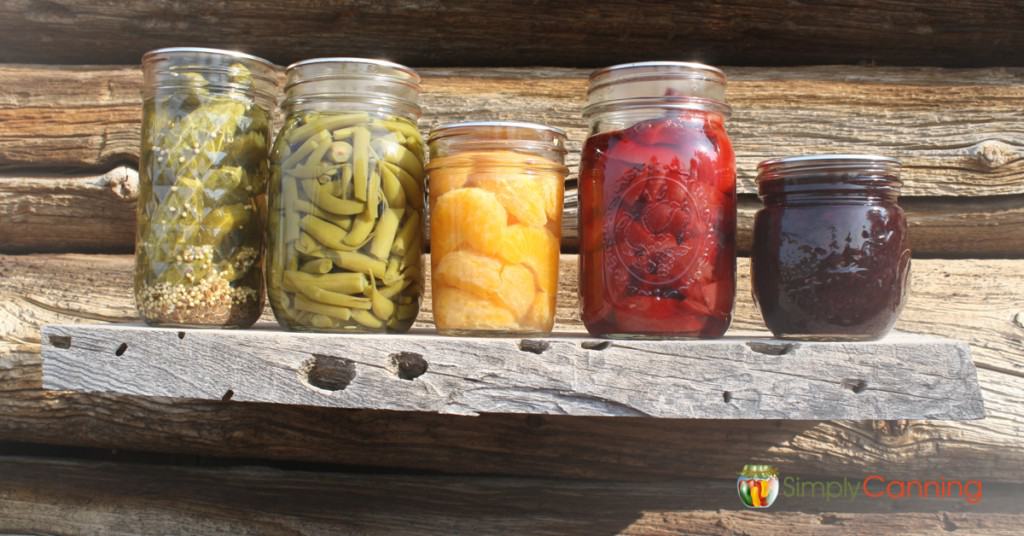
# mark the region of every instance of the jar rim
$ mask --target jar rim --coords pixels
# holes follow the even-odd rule
[[[278,65],[264,58],[236,50],[221,49],[204,47],[165,47],[148,51],[144,53],[141,60],[143,64],[154,61],[162,57],[178,54],[206,54],[217,55],[244,60],[252,61],[278,70]]]
[[[890,180],[898,182],[902,164],[898,159],[886,156],[869,154],[815,154],[767,159],[757,165],[757,184],[789,177],[795,178],[834,173],[860,172],[869,175],[885,176]]]
[[[506,121],[497,120],[493,121],[466,121],[445,123],[432,128],[428,136],[428,141],[432,141],[443,137],[449,134],[451,130],[466,128],[508,128],[529,130],[539,132],[550,132],[563,138],[567,138],[567,134],[563,129],[538,123],[517,121]]]
[[[312,58],[292,63],[285,68],[286,72],[308,65],[325,64],[353,64],[372,65],[389,68],[409,76],[415,84],[419,84],[422,80],[420,76],[414,69],[398,63],[387,60],[370,58],[350,57],[321,57],[317,58]]]
[[[646,69],[651,68],[676,68],[672,72],[678,74],[706,72],[714,74],[716,79],[720,79],[724,82],[726,78],[724,71],[716,67],[698,62],[670,61],[650,61],[634,62],[618,64],[602,68],[594,71],[590,74],[589,79],[591,81],[606,75],[616,73],[622,71]],[[665,69],[666,72],[671,70]]]

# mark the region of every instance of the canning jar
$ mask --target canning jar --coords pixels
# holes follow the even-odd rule
[[[533,123],[495,121],[448,124],[435,128],[429,136],[431,157],[429,166],[431,280],[433,315],[438,331],[445,334],[504,334],[549,333],[553,326],[557,290],[564,181],[567,171],[564,163],[566,136],[562,130]]]
[[[736,198],[735,157],[724,123],[731,111],[724,98],[726,79],[721,70],[701,64],[674,62],[647,62],[613,66],[591,74],[584,117],[589,121],[590,133],[582,152],[579,182],[580,289],[583,321],[590,334],[609,337],[715,337],[723,335],[730,324],[735,292],[735,250]]]
[[[286,97],[282,106],[287,115],[272,152],[268,238],[268,293],[275,316],[281,325],[298,331],[408,331],[418,314],[422,285],[425,145],[418,130],[420,78],[412,69],[391,62],[357,58],[321,58],[299,62],[286,68]]]
[[[222,327],[248,327],[260,317],[263,307],[262,261],[270,113],[275,103],[276,67],[265,60],[238,52],[198,48],[169,48],[151,51],[143,56],[143,111],[134,285],[137,308],[142,318],[149,324]]]
[[[897,202],[901,183],[899,179],[900,163],[895,159],[870,155],[813,155],[770,160],[759,163],[757,185],[764,207],[756,214],[751,265],[754,298],[769,329],[778,337],[829,340],[868,340],[882,337],[892,328],[905,303],[911,259],[905,215]]]

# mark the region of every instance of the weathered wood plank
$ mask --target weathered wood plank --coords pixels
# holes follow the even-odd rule
[[[39,328],[44,323],[137,322],[131,298],[131,257],[96,255],[0,256],[0,340],[14,345],[0,355],[0,439],[238,457],[264,457],[452,472],[641,479],[684,476],[728,478],[757,451],[759,459],[789,472],[858,475],[868,466],[891,475],[912,478],[932,470],[959,477],[1024,482],[1024,449],[1020,448],[1024,426],[1024,313],[1024,272],[1019,261],[915,261],[910,300],[898,327],[906,331],[953,337],[970,342],[987,409],[986,419],[966,422],[864,421],[804,422],[780,421],[663,421],[641,418],[578,418],[501,415],[470,417],[229,403],[47,391],[41,390],[41,360],[38,354]],[[557,322],[560,329],[579,327],[575,289],[575,264],[570,255],[564,258]],[[740,276],[735,325],[736,329],[760,329],[761,321],[750,299],[749,278]],[[421,325],[429,326],[430,315],[424,312]],[[741,275],[749,265],[740,258]]]
[[[240,47],[282,63],[338,53],[386,57],[418,65],[595,65],[655,58],[699,58],[717,63],[759,64],[872,63],[918,65],[976,65],[1023,64],[1015,52],[1024,46],[1019,30],[1024,18],[1016,3],[985,0],[933,2],[915,0],[906,2],[832,1],[793,5],[735,0],[695,5],[649,0],[638,4],[622,0],[545,2],[539,4],[499,3],[485,7],[469,0],[450,2],[406,2],[395,6],[355,0],[326,3],[283,4],[264,0],[249,0],[241,5],[183,5],[132,0],[113,5],[74,0],[46,2],[7,2],[0,10],[1,59],[8,62],[133,63],[148,49],[185,44]]]
[[[127,166],[119,166],[110,172],[100,175],[64,177],[0,177],[0,253],[75,252],[121,253],[134,251],[135,204],[138,181],[137,172]],[[916,258],[949,258],[1024,257],[1024,195],[975,198],[956,198],[906,197],[901,202],[907,212],[910,225],[909,236]],[[739,254],[748,255],[751,247],[753,215],[762,205],[750,196],[744,196],[739,202],[737,240]],[[563,251],[574,252],[578,244],[575,199],[569,199],[572,204],[565,212],[563,219]]]
[[[108,326],[49,325],[42,329],[43,387],[49,389],[212,400],[229,400],[312,406],[472,415],[484,413],[710,419],[930,419],[963,420],[984,418],[984,409],[968,347],[953,340],[898,333],[879,341],[865,343],[783,342],[761,337],[682,341],[605,341],[567,333],[537,339],[445,337],[422,331],[405,335],[286,333],[273,324],[250,330],[179,330],[120,325]]]
[[[728,94],[736,112],[728,125],[737,153],[741,192],[753,193],[756,162],[770,157],[816,152],[873,152],[898,157],[906,164],[904,194],[911,196],[979,196],[1024,194],[1024,134],[1020,127],[1024,96],[1024,68],[946,69],[829,66],[773,68],[726,68],[731,79]],[[141,76],[137,67],[72,68],[0,65],[0,167],[101,167],[137,160],[138,153]],[[566,128],[571,137],[569,162],[574,166],[587,131],[581,116],[588,70],[547,68],[470,68],[462,69],[424,69],[423,128],[446,121],[472,118],[533,120]]]
[[[134,169],[121,166],[99,176],[13,178],[0,178],[0,251],[13,252],[67,251],[121,253],[133,251],[135,235],[135,204],[138,193],[138,175]]]
[[[1017,535],[1024,518],[1015,499],[1021,494],[1020,486],[995,486],[985,481],[983,500],[969,505],[964,497],[930,498],[835,500],[780,496],[769,511],[743,510],[736,495],[735,480],[676,480],[661,482],[580,481],[545,479],[384,475],[294,471],[257,467],[200,468],[33,458],[8,456],[0,458],[4,487],[0,494],[0,531],[7,533],[110,535],[161,534],[191,535],[224,534],[244,535],[263,534],[556,534],[676,534],[703,535],[783,533],[791,535],[930,534],[954,530],[972,534]]]

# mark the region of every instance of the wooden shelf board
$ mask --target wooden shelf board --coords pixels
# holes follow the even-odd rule
[[[443,337],[423,330],[404,335],[298,333],[280,331],[267,324],[250,330],[203,330],[121,325],[52,325],[42,328],[43,388],[165,397],[469,415],[497,413],[697,419],[927,419],[964,420],[984,418],[984,407],[968,345],[954,340],[897,332],[880,341],[862,343],[786,341],[740,334],[714,340],[601,340],[577,332],[527,338]]]

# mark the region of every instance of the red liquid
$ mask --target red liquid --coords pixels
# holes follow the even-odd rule
[[[580,283],[582,299],[582,320],[593,335],[718,337],[724,334],[731,320],[735,291],[735,244],[736,206],[734,153],[719,116],[697,112],[676,112],[669,116],[645,121],[624,130],[590,136],[583,150],[579,183],[580,209]]]

